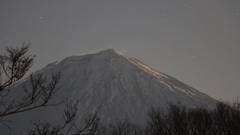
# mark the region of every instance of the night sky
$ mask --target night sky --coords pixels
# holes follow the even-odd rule
[[[240,0],[174,0],[53,0],[49,1],[31,0],[0,0],[0,55],[5,53],[4,46],[13,47],[20,47],[23,42],[31,43],[29,54],[36,54],[37,56],[30,72],[33,72],[44,67],[48,64],[52,62],[61,60],[66,57],[74,55],[81,55],[91,53],[95,53],[106,49],[111,48],[127,56],[136,58],[153,68],[159,71],[169,75],[209,95],[214,98],[231,101],[235,98],[240,96]]]

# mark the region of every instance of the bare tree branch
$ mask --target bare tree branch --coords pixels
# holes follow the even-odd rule
[[[9,86],[13,83],[19,80],[24,76],[31,66],[32,66],[35,55],[31,56],[26,55],[27,52],[29,48],[30,43],[28,44],[23,43],[21,48],[15,48],[5,47],[5,49],[7,52],[7,54],[5,55],[0,55],[1,60],[0,63],[1,68],[3,71],[4,77],[7,78],[1,81],[3,81],[1,85],[0,83],[0,96],[7,95],[3,92],[8,92],[5,88]],[[2,73],[1,74],[2,76]]]
[[[17,92],[9,88],[10,85],[19,80],[23,77],[32,65],[35,55],[25,55],[28,51],[30,43],[28,44],[23,43],[21,48],[15,48],[5,47],[7,54],[3,55],[0,55],[0,68],[3,70],[0,70],[1,74],[0,95],[0,123],[5,126],[11,128],[5,123],[10,121],[6,120],[6,116],[7,116],[27,111],[35,109],[41,107],[50,106],[54,106],[58,105],[62,103],[62,101],[54,102],[49,102],[58,89],[57,87],[56,87],[61,77],[61,73],[53,74],[51,79],[47,81],[46,77],[44,77],[41,73],[30,75],[30,85],[22,84],[22,88],[17,91],[22,97],[18,99],[14,99],[10,100],[9,96],[11,97],[10,93]]]

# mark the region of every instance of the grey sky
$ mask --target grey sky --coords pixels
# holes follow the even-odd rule
[[[231,100],[235,97],[240,96],[240,30],[240,0],[200,0],[196,1],[190,0],[89,0],[53,0],[49,1],[15,0],[0,0],[0,54],[5,53],[4,46],[9,46],[13,47],[20,46],[24,42],[32,42],[29,54],[38,54],[31,72],[42,68],[52,62],[60,60],[68,56],[94,53],[105,49],[112,48],[127,56],[136,58],[147,64],[151,67],[159,71],[167,74],[217,99]]]

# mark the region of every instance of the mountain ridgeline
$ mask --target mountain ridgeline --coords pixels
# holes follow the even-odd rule
[[[196,107],[203,107],[209,109],[214,108],[217,102],[216,100],[201,92],[183,83],[172,77],[157,71],[151,68],[137,59],[125,56],[117,52],[112,49],[108,49],[95,54],[90,54],[79,56],[74,56],[68,57],[58,62],[51,63],[44,68],[35,73],[41,73],[49,77],[54,73],[61,72],[62,76],[58,85],[59,89],[52,99],[55,101],[60,101],[63,99],[69,99],[73,101],[78,101],[78,112],[77,116],[80,123],[87,115],[98,110],[101,105],[99,113],[100,121],[106,124],[119,120],[125,119],[127,117],[134,123],[145,123],[148,110],[152,107],[157,107],[166,108],[168,106],[168,102],[175,104],[193,108]],[[24,119],[24,122],[29,122],[26,120],[40,119],[34,115],[36,113],[42,119],[59,122],[57,121],[61,116],[60,112],[63,110],[64,106],[57,106],[53,107],[48,107],[21,114],[12,119]],[[20,82],[11,87],[14,89],[19,89],[22,82],[26,83],[30,82],[28,77],[24,81]],[[15,127],[24,128],[16,124],[22,125],[15,120]]]

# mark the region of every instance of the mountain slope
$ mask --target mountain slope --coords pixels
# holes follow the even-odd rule
[[[52,63],[37,72],[43,73],[44,75],[49,76],[60,71],[63,75],[59,83],[60,89],[55,95],[54,100],[60,100],[63,98],[75,101],[79,100],[78,113],[79,121],[82,121],[84,117],[93,112],[102,104],[102,107],[99,113],[102,123],[109,123],[114,121],[117,119],[123,119],[126,117],[130,118],[135,123],[144,123],[148,109],[152,107],[159,107],[166,108],[168,102],[184,105],[188,107],[200,107],[213,108],[217,101],[205,94],[200,92],[193,88],[165,74],[159,72],[151,68],[137,59],[127,57],[111,49],[109,49],[95,54],[91,54],[80,56],[74,56],[68,57],[61,61]],[[61,117],[61,112],[64,106],[40,109],[17,116],[12,119],[23,119],[27,122],[29,120],[35,119],[37,120],[39,116],[45,119],[53,121],[57,124],[57,120]],[[15,88],[19,88],[21,84],[16,84]],[[14,122],[19,129],[19,123]],[[23,82],[29,83],[28,78]],[[37,116],[34,115],[36,112]]]

